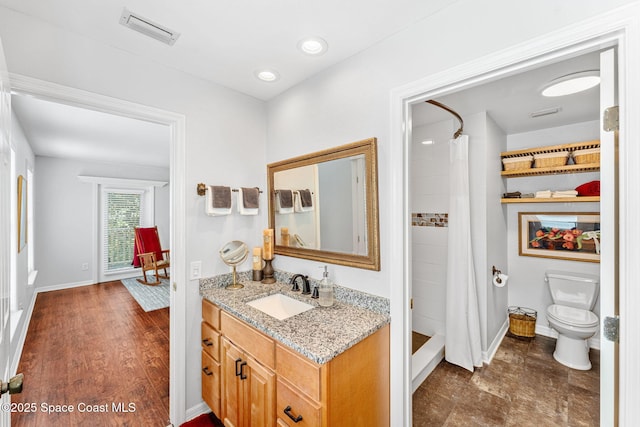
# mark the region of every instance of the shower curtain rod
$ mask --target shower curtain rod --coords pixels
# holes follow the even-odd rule
[[[445,105],[437,101],[433,100],[426,100],[425,102],[429,103],[443,109],[447,111],[456,117],[460,123],[460,128],[454,133],[453,138],[456,139],[462,134],[463,130],[463,126],[464,124],[462,119],[460,115],[452,109]]]

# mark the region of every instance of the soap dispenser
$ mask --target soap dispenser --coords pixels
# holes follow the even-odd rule
[[[318,287],[319,291],[319,297],[318,301],[319,305],[325,307],[329,307],[333,305],[334,301],[334,287],[328,276],[327,266],[325,264],[324,269],[323,277]]]

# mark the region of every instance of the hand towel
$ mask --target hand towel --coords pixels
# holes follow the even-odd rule
[[[276,190],[276,206],[278,213],[285,214],[294,212],[293,195],[291,190]]]
[[[313,203],[313,199],[311,191],[307,189],[302,190],[298,190],[294,192],[294,212],[306,212],[313,211],[314,208]]]
[[[551,194],[553,193],[549,190],[545,190],[541,191],[537,191],[535,194],[535,198],[551,198]]]
[[[242,187],[244,188],[239,188],[238,193],[237,206],[238,212],[242,215],[257,215],[259,210],[259,189],[255,187],[253,188],[246,188]]]
[[[578,193],[577,191],[573,190],[561,190],[557,191],[554,191],[550,197],[554,198],[577,197]]]
[[[521,198],[521,192],[517,191],[515,192],[511,192],[503,193],[503,198]]]
[[[227,215],[231,213],[231,191],[230,187],[220,186],[208,186],[206,193],[206,215],[215,216]]]

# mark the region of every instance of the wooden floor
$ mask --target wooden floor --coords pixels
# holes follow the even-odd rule
[[[24,411],[12,413],[12,426],[168,426],[169,419],[169,308],[144,312],[119,280],[95,285],[38,294],[18,370],[25,375],[23,394],[12,396],[12,401],[25,404],[13,406]]]
[[[413,395],[413,427],[467,427],[471,426],[494,427],[597,427],[599,423],[599,396],[600,358],[599,351],[591,349],[590,356],[593,367],[590,371],[574,370],[560,364],[552,357],[555,346],[555,339],[539,336],[530,341],[506,336],[490,365],[485,365],[472,373],[458,366],[442,361]]]

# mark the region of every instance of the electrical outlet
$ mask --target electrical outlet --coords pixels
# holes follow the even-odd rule
[[[89,264],[87,263],[83,263],[81,266],[81,270],[83,271],[87,271],[89,268]]]
[[[190,280],[194,280],[199,279],[202,277],[202,261],[192,261],[190,265]]]

